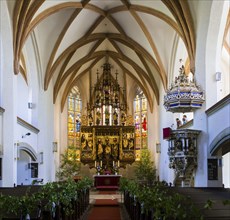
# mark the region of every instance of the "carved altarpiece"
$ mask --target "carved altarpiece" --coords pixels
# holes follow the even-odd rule
[[[135,141],[134,137],[135,127],[133,126],[81,126],[81,163],[88,164],[91,168],[95,166],[95,161],[99,162],[102,167],[113,167],[114,163],[119,161],[120,167],[124,167],[128,164],[134,163],[135,159]]]

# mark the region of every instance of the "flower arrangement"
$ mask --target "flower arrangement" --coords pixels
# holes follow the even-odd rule
[[[96,167],[96,171],[98,175],[101,174],[102,169],[100,165],[97,165]]]

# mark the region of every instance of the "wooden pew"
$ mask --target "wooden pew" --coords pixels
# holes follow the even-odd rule
[[[227,200],[230,201],[230,189],[221,188],[199,187],[172,187],[173,191],[184,195],[190,197],[191,199],[200,210],[203,215],[205,220],[219,220],[230,219],[230,205],[224,205],[223,202]]]

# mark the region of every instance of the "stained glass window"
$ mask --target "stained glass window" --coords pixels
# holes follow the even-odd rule
[[[134,114],[135,128],[136,146],[136,160],[139,160],[140,158],[140,153],[141,149],[147,148],[147,136],[148,132],[147,123],[147,100],[145,96],[141,90],[139,89],[138,88],[134,102]]]
[[[68,134],[68,146],[75,147],[76,147],[76,151],[78,149],[80,149],[80,138],[81,120],[81,116],[82,102],[80,97],[80,93],[78,87],[74,86],[69,95],[67,100],[68,104],[68,128],[67,126]],[[80,160],[80,156],[79,154],[79,158]]]

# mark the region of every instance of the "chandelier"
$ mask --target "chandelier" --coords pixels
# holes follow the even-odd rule
[[[90,101],[87,106],[89,125],[124,125],[124,124],[126,113],[125,90],[120,87],[117,76],[118,74],[116,71],[115,75],[115,79],[112,75],[111,70],[111,66],[108,62],[103,65],[103,72],[100,78],[97,70],[97,80],[94,87],[93,94]]]
[[[175,78],[175,81],[168,90],[165,96],[164,97],[164,105],[167,111],[173,112],[191,112],[202,107],[202,105],[205,100],[204,96],[204,92],[200,87],[196,85],[196,83],[194,79],[190,80],[188,78],[185,74],[185,70],[183,64],[179,71],[179,76]]]

